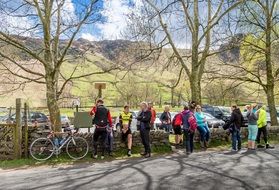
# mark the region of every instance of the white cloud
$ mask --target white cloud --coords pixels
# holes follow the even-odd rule
[[[98,39],[93,35],[89,33],[82,33],[81,36],[81,38],[91,41],[98,41]]]
[[[14,4],[9,4],[9,7],[4,7],[0,12],[0,30],[8,33],[13,34],[24,36],[30,36],[35,37],[37,32],[42,30],[41,28],[37,28],[31,29],[37,25],[40,21],[38,19],[31,16],[19,16],[17,15],[37,14],[35,8],[27,4],[18,9],[21,4],[23,5],[23,0],[15,0]],[[65,1],[61,10],[61,15],[63,26],[67,27],[66,26],[74,23],[77,19],[75,13],[75,7],[72,0],[65,0]],[[56,10],[58,6],[55,2],[53,6],[52,26],[53,32],[56,28],[57,20],[57,12]],[[39,5],[43,7],[43,3],[39,1]],[[58,3],[61,1],[57,1]],[[13,9],[14,7],[15,11]]]
[[[102,38],[105,39],[117,39],[122,38],[121,34],[125,29],[127,27],[127,23],[126,16],[131,13],[136,11],[138,8],[142,6],[142,4],[141,0],[133,0],[134,6],[129,6],[127,2],[127,0],[104,0],[104,10],[102,11],[102,15],[106,18],[106,22],[102,24],[98,24],[97,27],[101,30]]]

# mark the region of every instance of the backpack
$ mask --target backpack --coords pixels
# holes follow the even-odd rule
[[[179,113],[175,115],[172,121],[172,126],[175,127],[183,125],[182,124],[182,115],[183,114]]]
[[[195,131],[197,128],[197,124],[196,119],[193,114],[194,113],[189,112],[185,112],[187,113],[184,113],[182,117],[183,123],[183,129],[186,130],[190,130],[190,132],[195,132]]]
[[[102,106],[98,106],[96,109],[96,111],[95,116],[93,120],[93,124],[98,126],[101,127],[106,127],[108,124],[108,116],[107,116],[109,111],[106,107]]]
[[[195,132],[195,131],[197,128],[197,123],[196,119],[193,114],[191,114],[188,119],[189,124],[190,128],[189,126],[190,131]]]

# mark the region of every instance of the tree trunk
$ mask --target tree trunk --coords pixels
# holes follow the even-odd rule
[[[47,78],[46,81],[46,88],[47,92],[46,92],[48,111],[49,109],[50,121],[52,125],[52,130],[57,131],[55,132],[60,132],[61,130],[61,125],[60,110],[58,104],[57,96],[55,87],[55,83],[51,78]]]
[[[270,84],[272,85],[268,85],[267,88],[266,92],[267,96],[267,100],[270,113],[271,123],[272,126],[277,126],[278,124],[277,116],[277,112],[275,103],[274,94],[274,85]]]
[[[274,92],[274,82],[273,69],[271,57],[272,40],[271,37],[272,35],[273,19],[269,13],[269,11],[266,11],[266,26],[265,30],[266,34],[265,51],[266,72],[267,81],[266,90],[268,104],[270,112],[271,121],[271,125],[278,125],[277,117],[277,113],[275,105]],[[268,1],[267,4],[268,5],[269,5]]]
[[[191,95],[191,100],[197,102],[195,103],[200,104],[202,103],[201,96],[201,82],[198,76],[198,74],[195,74],[197,73],[193,71],[191,75],[190,81]]]
[[[171,106],[174,107],[175,106],[174,103],[174,88],[171,88]]]

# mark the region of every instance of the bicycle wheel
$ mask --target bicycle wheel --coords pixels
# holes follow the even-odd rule
[[[70,141],[67,144],[66,151],[70,158],[77,160],[84,158],[87,155],[89,148],[87,141],[84,138],[80,137],[72,137]]]
[[[54,145],[52,141],[50,139],[46,138],[39,138],[32,142],[32,143],[30,147],[30,155],[36,160],[40,161],[44,161],[48,159],[53,155],[54,151]]]

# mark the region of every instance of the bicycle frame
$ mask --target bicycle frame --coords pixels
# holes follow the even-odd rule
[[[55,151],[60,151],[69,141],[73,139],[73,136],[71,135],[67,137],[66,138],[66,139],[63,143],[63,144],[57,147],[59,148]]]

